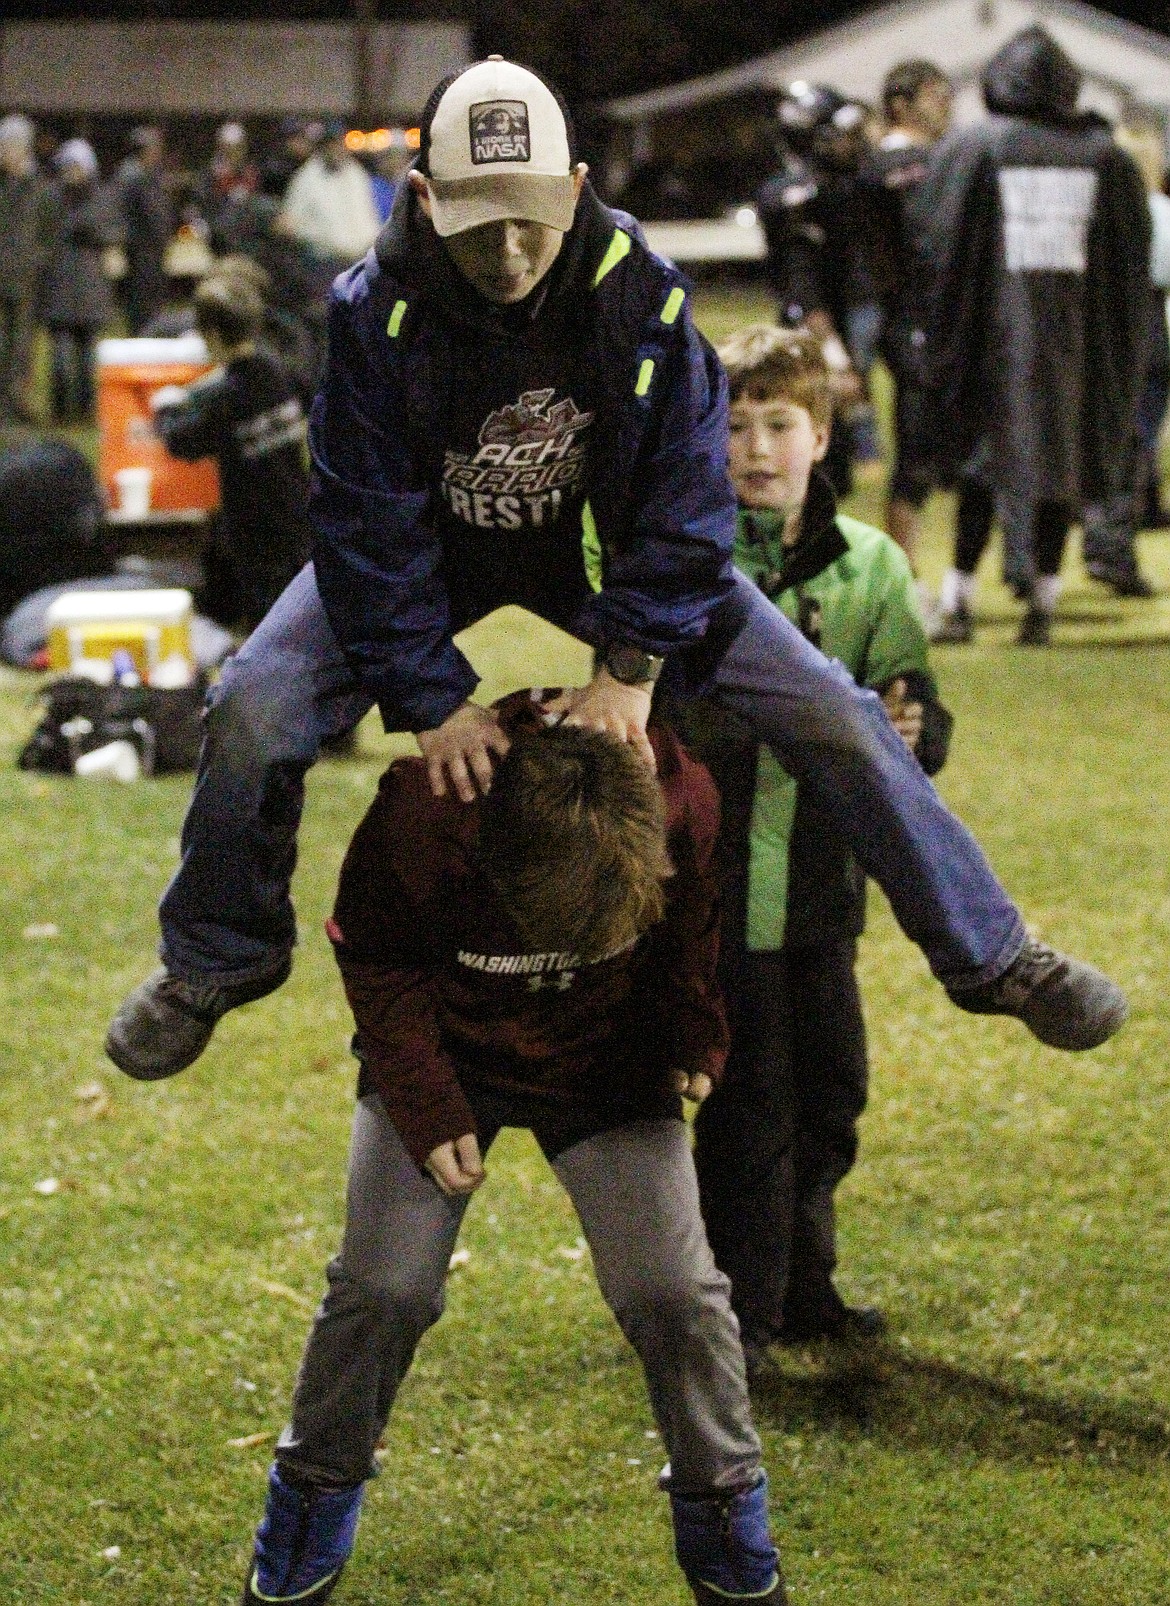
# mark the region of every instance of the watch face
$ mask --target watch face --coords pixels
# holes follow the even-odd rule
[[[617,647],[609,650],[605,659],[606,666],[614,677],[625,684],[637,685],[655,681],[661,669],[663,660],[659,657],[632,647]]]

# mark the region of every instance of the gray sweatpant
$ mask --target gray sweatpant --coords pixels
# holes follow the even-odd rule
[[[751,1486],[758,1480],[762,1450],[751,1420],[738,1326],[729,1304],[729,1281],[716,1267],[702,1225],[694,1166],[685,1126],[679,1119],[638,1120],[575,1143],[555,1158],[552,1167],[572,1200],[591,1250],[601,1291],[644,1366],[652,1407],[671,1462],[671,1492],[696,1495]],[[349,1166],[346,1223],[341,1251],[328,1267],[328,1291],[317,1314],[296,1382],[291,1422],[278,1440],[276,1459],[285,1470],[317,1480],[353,1484],[371,1475],[375,1448],[419,1340],[441,1313],[448,1265],[467,1200],[447,1197],[411,1160],[378,1097],[363,1098],[356,1109]]]

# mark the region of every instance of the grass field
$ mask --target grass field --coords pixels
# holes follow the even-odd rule
[[[978,643],[937,654],[958,731],[942,791],[974,829],[1036,928],[1108,967],[1132,992],[1133,1020],[1112,1045],[1079,1059],[1044,1050],[1015,1025],[952,1010],[875,895],[863,963],[874,1075],[861,1164],[842,1191],[843,1290],[888,1311],[891,1338],[869,1361],[803,1353],[786,1360],[756,1399],[792,1600],[847,1606],[1162,1606],[1170,1596],[1170,1362],[1167,949],[1170,927],[1166,810],[1170,789],[1170,600],[1120,605],[1088,585],[1073,553],[1055,648],[1032,653],[1010,645],[1015,612],[988,569],[981,577]],[[322,763],[312,775],[295,896],[304,930],[294,979],[276,996],[227,1018],[202,1062],[174,1081],[145,1087],[125,1081],[99,1054],[106,1017],[152,962],[155,901],[174,862],[188,779],[125,786],[21,775],[11,761],[33,718],[29,678],[0,677],[0,1338],[5,1384],[0,1397],[0,1602],[81,1606],[228,1603],[236,1598],[297,1359],[338,1231],[353,1082],[346,1007],[322,929],[343,848],[386,760],[388,741],[367,723],[355,759]],[[636,1364],[597,1294],[570,1209],[527,1135],[505,1134],[469,1214],[446,1317],[425,1341],[394,1418],[340,1606],[682,1604],[687,1597],[671,1560],[666,1503],[653,1487],[662,1459]],[[584,660],[551,633],[495,630],[479,638],[492,689],[581,673]],[[928,573],[942,568],[948,505],[932,504]],[[1170,542],[1147,537],[1142,562],[1170,588]]]

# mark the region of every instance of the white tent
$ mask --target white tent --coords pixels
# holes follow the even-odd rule
[[[1082,103],[1115,119],[1136,107],[1166,119],[1170,114],[1170,38],[1122,21],[1077,0],[895,0],[853,19],[737,67],[661,89],[613,100],[604,109],[618,123],[645,125],[661,114],[680,111],[750,91],[778,89],[797,79],[830,84],[845,93],[875,102],[885,73],[900,60],[925,56],[935,61],[951,75],[957,87],[956,117],[967,122],[980,114],[979,77],[988,59],[1020,29],[1041,23],[1086,74]]]

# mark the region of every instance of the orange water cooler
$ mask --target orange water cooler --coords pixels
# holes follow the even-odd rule
[[[220,505],[217,467],[210,459],[187,464],[171,456],[153,429],[150,396],[167,385],[187,385],[211,368],[204,343],[197,333],[174,338],[134,338],[101,340],[97,345],[98,415],[100,441],[99,474],[108,504],[115,509],[119,500],[113,475],[123,468],[147,468],[151,471],[150,508],[152,512],[212,511]]]

